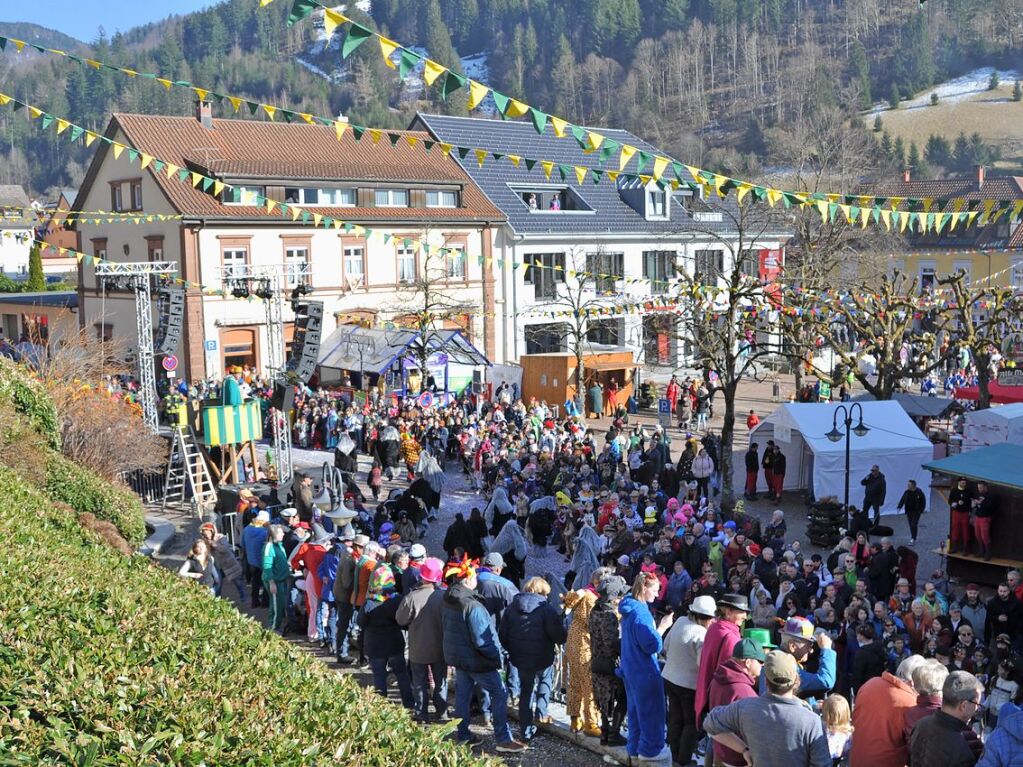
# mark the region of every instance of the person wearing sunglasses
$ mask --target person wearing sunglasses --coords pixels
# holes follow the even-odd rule
[[[915,725],[910,741],[910,763],[915,767],[975,767],[983,747],[979,739],[970,727],[971,720],[977,716],[984,688],[974,675],[964,671],[952,671],[945,680],[942,689],[942,704],[939,710],[921,720]]]

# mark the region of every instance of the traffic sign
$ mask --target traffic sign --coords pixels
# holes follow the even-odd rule
[[[669,400],[665,398],[660,398],[658,401],[658,419],[661,426],[667,428],[671,426],[671,404]]]
[[[162,359],[162,366],[165,371],[170,372],[176,370],[178,363],[178,358],[174,355],[168,355]]]
[[[418,404],[424,409],[428,409],[432,407],[434,403],[434,397],[432,393],[428,391],[424,391],[418,398]]]
[[[217,347],[218,343],[216,339],[205,340],[205,350],[208,352],[213,352],[217,351]]]

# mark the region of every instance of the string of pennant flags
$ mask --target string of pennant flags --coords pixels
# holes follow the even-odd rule
[[[824,221],[835,222],[841,215],[849,225],[883,224],[888,230],[927,232],[996,221],[1010,210],[1015,218],[1023,211],[1023,200],[951,198],[947,199],[818,192],[800,192],[773,188],[680,163],[668,157],[617,141],[600,132],[547,113],[476,80],[466,77],[411,49],[364,26],[317,0],[295,0],[287,21],[289,26],[310,16],[314,11],[322,10],[325,31],[329,39],[339,27],[346,25],[346,35],[341,47],[341,58],[346,58],[368,40],[375,39],[385,65],[396,71],[403,80],[422,64],[424,83],[430,87],[437,85],[444,99],[461,89],[468,92],[468,111],[476,110],[489,95],[503,120],[529,117],[537,133],[543,134],[549,124],[558,138],[574,138],[585,153],[597,153],[602,165],[618,155],[618,174],[624,173],[635,157],[636,177],[647,178],[660,184],[699,186],[707,194],[714,193],[723,198],[734,190],[740,205],[748,194],[773,207],[778,204],[816,209]],[[260,7],[267,7],[274,0],[260,0]],[[563,180],[569,175],[561,167]],[[899,210],[904,205],[911,209]]]
[[[815,208],[825,222],[834,222],[841,217],[850,225],[881,224],[888,230],[929,232],[996,221],[1009,210],[1017,217],[1023,209],[1023,200],[974,200],[956,199],[951,201],[931,198],[871,197],[785,191],[722,176],[655,155],[650,173],[643,173],[651,163],[650,154],[552,116],[549,120],[557,136],[564,137],[571,133],[586,153],[599,152],[599,163],[606,164],[615,152],[621,150],[619,170],[568,164],[493,151],[478,146],[465,146],[426,140],[392,131],[353,124],[332,118],[289,109],[215,91],[184,80],[173,80],[155,73],[139,71],[14,38],[0,35],[0,52],[12,44],[19,53],[29,48],[44,54],[62,57],[92,70],[116,72],[128,77],[155,81],[167,88],[186,88],[202,100],[228,101],[237,114],[243,105],[254,115],[265,114],[271,121],[280,115],[288,124],[298,119],[310,124],[334,128],[339,142],[347,129],[358,142],[367,134],[375,146],[386,136],[393,148],[403,139],[413,148],[420,147],[429,153],[436,145],[447,157],[454,153],[463,162],[471,155],[481,168],[488,160],[506,161],[532,172],[538,164],[548,181],[556,171],[563,182],[574,177],[581,186],[588,180],[597,185],[605,180],[616,182],[618,178],[637,179],[645,185],[653,181],[662,187],[700,189],[707,195],[715,193],[722,197],[734,189],[740,205],[749,195],[772,206]],[[330,34],[341,23],[349,22],[349,34],[364,42],[363,27],[336,11],[309,0],[297,0],[296,5],[307,1],[324,9]],[[633,155],[637,157],[637,173],[626,172],[625,168]],[[534,116],[534,125],[541,134],[548,123]],[[922,211],[898,210],[903,203],[911,207],[923,207]],[[391,57],[397,49],[381,43]],[[490,89],[498,104],[503,103],[499,93]],[[674,178],[665,177],[669,164]],[[689,173],[693,180],[686,179],[684,171]]]
[[[104,223],[116,223],[139,224],[180,220],[185,217],[180,214],[157,214],[138,211],[134,212],[97,210],[67,210],[57,209],[51,210],[18,206],[3,206],[2,211],[6,213],[17,213],[27,219],[32,217],[51,220],[60,218],[59,225],[72,225],[76,223],[89,223],[97,225]]]

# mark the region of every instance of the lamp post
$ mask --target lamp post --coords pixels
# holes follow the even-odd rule
[[[836,407],[833,416],[833,429],[825,435],[829,440],[836,443],[845,438],[844,504],[844,508],[847,515],[847,525],[849,525],[849,490],[850,468],[851,434],[855,433],[858,437],[863,437],[869,432],[869,428],[863,422],[863,412],[861,404],[857,402],[848,406],[841,404]],[[843,415],[844,432],[838,429],[839,421],[838,416],[841,411]],[[852,426],[854,413],[858,408],[859,414],[859,419],[856,426]]]

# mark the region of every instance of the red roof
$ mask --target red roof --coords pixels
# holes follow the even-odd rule
[[[120,127],[131,147],[177,166],[192,168],[221,180],[236,180],[248,177],[284,182],[393,182],[403,187],[434,184],[459,185],[462,191],[460,208],[438,208],[310,207],[318,213],[349,221],[375,220],[444,221],[503,221],[506,217],[493,205],[458,165],[437,147],[427,153],[422,146],[410,147],[405,137],[414,136],[419,142],[432,140],[426,132],[390,131],[403,137],[393,146],[385,134],[375,146],[367,132],[359,143],[349,128],[339,142],[333,128],[323,126],[214,118],[212,130],[206,128],[194,117],[155,116],[134,114],[114,114],[106,135],[112,136]],[[177,211],[186,215],[271,218],[263,207],[225,205],[212,195],[160,172],[152,175]]]

